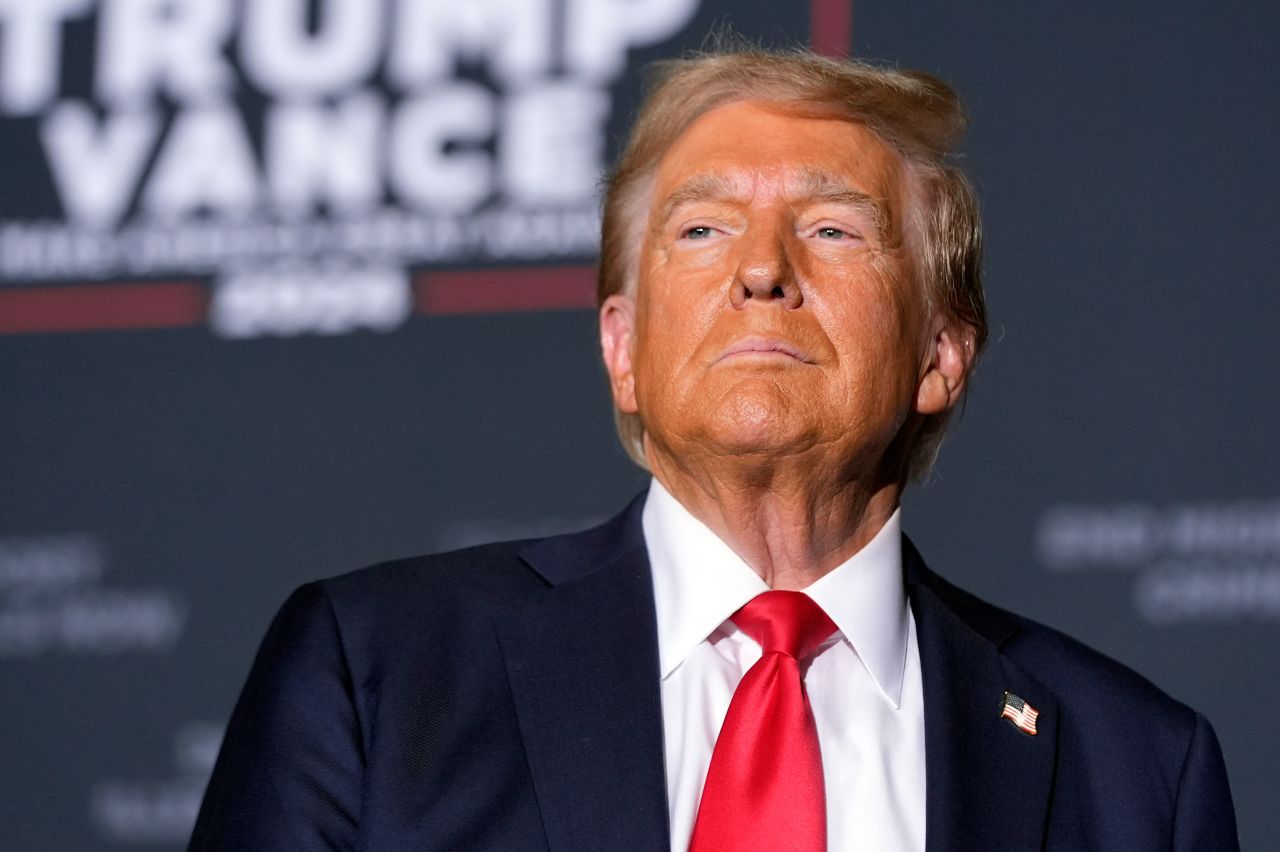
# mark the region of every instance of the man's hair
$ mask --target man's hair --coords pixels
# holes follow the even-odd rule
[[[807,116],[830,117],[866,126],[898,153],[904,165],[905,221],[901,224],[912,283],[922,288],[930,311],[941,311],[949,323],[962,322],[974,330],[973,364],[987,339],[987,320],[981,281],[981,224],[971,183],[953,163],[954,150],[967,125],[967,115],[955,92],[941,80],[922,72],[880,68],[862,61],[832,59],[803,50],[776,52],[751,47],[660,62],[652,66],[649,89],[625,148],[606,183],[597,303],[617,293],[634,293],[654,177],[661,158],[683,132],[706,112],[731,102],[750,100],[770,102]],[[949,411],[926,417],[902,461],[907,479],[922,478],[931,468],[943,438]],[[638,415],[614,412],[623,447],[638,464],[647,468],[643,450],[643,425]]]

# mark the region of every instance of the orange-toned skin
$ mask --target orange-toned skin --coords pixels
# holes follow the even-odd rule
[[[707,112],[680,136],[658,165],[634,294],[612,295],[600,309],[601,341],[615,403],[622,412],[639,413],[645,425],[645,453],[654,475],[677,499],[718,534],[774,589],[802,589],[865,545],[897,507],[901,490],[900,435],[917,427],[919,416],[944,411],[958,402],[971,361],[972,331],[929,313],[925,298],[911,282],[899,235],[906,197],[903,165],[894,151],[863,125],[790,113],[778,105],[741,100]]]

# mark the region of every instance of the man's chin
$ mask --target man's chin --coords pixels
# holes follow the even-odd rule
[[[781,415],[767,417],[757,416],[708,424],[703,441],[712,451],[725,455],[730,462],[767,462],[801,454],[813,447],[817,441],[813,430],[804,428],[804,424]]]
[[[792,384],[752,378],[725,383],[706,383],[694,393],[673,395],[654,408],[656,413],[644,418],[646,431],[679,456],[724,456],[726,462],[775,459],[802,453],[822,441],[822,405],[814,402],[813,394],[798,393]]]

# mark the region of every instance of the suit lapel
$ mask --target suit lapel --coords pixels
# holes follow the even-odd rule
[[[605,848],[616,850],[669,849],[656,626],[651,580],[639,519],[643,495],[622,515],[597,531],[539,541],[521,554],[550,583],[546,593],[501,612],[494,620],[550,849]],[[908,593],[917,627],[925,707],[927,793],[926,852],[1042,849],[1056,761],[1058,708],[1049,689],[1000,653],[1000,646],[1018,634],[1017,620],[951,586],[929,571],[909,541],[903,550]],[[1035,737],[1022,733],[1000,716],[1004,691],[1019,695],[1040,711]]]
[[[661,849],[669,847],[655,612],[649,569],[639,525],[639,500],[623,516],[599,531],[544,540],[521,555],[552,584],[545,594],[501,613],[495,621],[548,844],[552,850],[593,848],[617,850]]]
[[[903,545],[909,597],[917,626],[925,707],[927,797],[926,808],[926,850],[1026,850],[1043,848],[1057,751],[1057,707],[1050,690],[1001,654],[999,648],[1019,631],[1017,620],[947,584],[929,571],[908,541]],[[1000,716],[1006,689],[1022,697],[1039,711],[1036,736],[1026,735]]]

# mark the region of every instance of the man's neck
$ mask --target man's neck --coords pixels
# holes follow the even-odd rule
[[[651,451],[648,458],[654,476],[670,494],[732,548],[772,589],[802,590],[859,551],[878,533],[897,507],[901,489],[896,482],[875,485],[851,476],[815,480],[811,468],[788,464],[760,465],[722,458],[714,471],[698,466],[676,463],[670,458]]]

